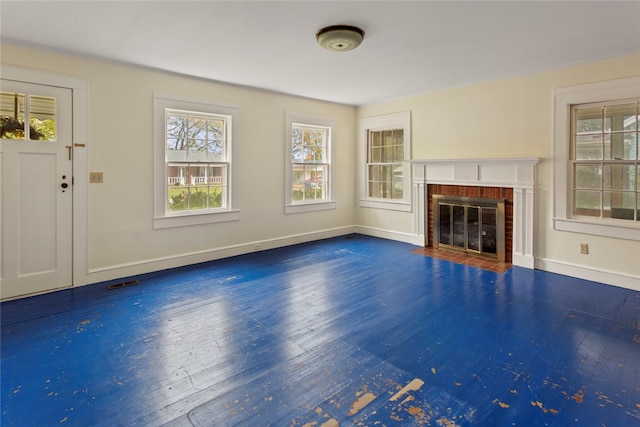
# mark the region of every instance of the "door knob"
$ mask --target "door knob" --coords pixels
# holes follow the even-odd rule
[[[66,183],[62,183],[61,186],[62,188],[66,189],[68,186],[68,184]]]

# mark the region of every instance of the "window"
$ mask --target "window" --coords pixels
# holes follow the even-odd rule
[[[389,130],[369,130],[367,138],[367,197],[374,198],[397,200],[403,200],[403,171],[404,151],[404,134],[403,129],[393,129]]]
[[[556,90],[555,95],[556,110],[555,115],[555,210],[554,227],[559,230],[572,231],[636,240],[640,240],[640,163],[638,155],[638,125],[640,94],[640,79],[634,78]]]
[[[183,100],[165,96],[155,95],[156,137],[155,228],[162,228],[234,220],[238,219],[237,209],[234,209],[235,170],[237,138],[237,122],[238,110],[235,106],[215,104],[202,101]]]
[[[360,206],[407,211],[411,211],[410,176],[410,166],[408,161],[410,157],[410,112],[389,115],[362,119],[360,123],[360,158],[362,167],[360,189]]]
[[[333,170],[332,165],[332,146],[335,124],[335,120],[331,118],[291,112],[287,112],[286,117],[287,141],[287,160],[286,199],[285,214],[330,209],[335,209],[335,202],[332,197]]]
[[[640,221],[637,214],[639,205],[638,195],[639,191],[637,173],[639,165],[637,152],[638,144],[638,101],[630,102],[604,103],[572,106],[572,148],[571,153],[573,192],[573,216],[585,216],[599,218],[611,218],[634,221]]]

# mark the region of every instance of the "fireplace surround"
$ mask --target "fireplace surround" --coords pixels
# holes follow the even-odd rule
[[[458,196],[450,196],[437,194],[432,196],[432,207],[433,217],[432,238],[434,248],[453,250],[487,257],[505,263],[505,199],[497,199],[477,198]]]
[[[442,188],[461,196],[487,198],[505,198],[505,261],[514,265],[534,269],[534,211],[536,168],[540,158],[506,158],[504,159],[420,159],[412,160],[414,211],[414,227],[416,234],[422,237],[425,246],[433,246],[433,240],[429,238],[430,221],[433,222],[433,214],[430,210],[430,187],[433,194],[442,194]]]

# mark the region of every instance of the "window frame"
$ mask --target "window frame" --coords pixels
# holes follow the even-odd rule
[[[557,89],[553,92],[554,104],[554,212],[553,222],[555,230],[575,232],[631,240],[640,240],[640,222],[616,219],[588,217],[573,215],[573,163],[571,154],[572,144],[572,106],[577,105],[613,102],[640,97],[640,77],[629,78],[581,85]]]
[[[384,115],[361,118],[359,124],[359,191],[360,195],[359,200],[359,207],[374,208],[408,212],[412,212],[411,171],[411,115],[409,110],[403,112],[393,113]],[[391,199],[375,198],[369,197],[368,186],[368,144],[369,132],[403,129],[403,146],[404,156],[402,169],[403,171],[403,199]]]
[[[336,207],[335,194],[335,165],[334,147],[336,135],[336,119],[331,117],[297,112],[293,111],[286,111],[285,116],[285,142],[286,140],[285,159],[285,214],[292,214],[335,209]],[[325,198],[301,201],[293,201],[293,150],[292,137],[294,125],[324,128],[328,129],[326,161],[318,164],[327,165],[329,179]]]
[[[198,99],[186,98],[165,94],[154,93],[154,229],[160,229],[240,220],[237,193],[238,185],[239,119],[239,108],[236,104]],[[167,173],[166,136],[166,110],[173,110],[224,116],[230,118],[230,125],[227,125],[228,138],[225,142],[227,151],[226,162],[227,172],[227,192],[226,203],[220,208],[179,212],[170,212],[167,207],[168,181]]]

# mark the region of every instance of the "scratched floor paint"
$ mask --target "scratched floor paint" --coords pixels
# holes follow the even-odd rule
[[[1,304],[1,426],[274,426],[321,427],[358,426],[609,426],[640,426],[640,293],[574,278],[514,267],[501,274],[412,253],[416,246],[369,237],[354,235],[135,277],[140,284],[109,291],[104,283]]]

